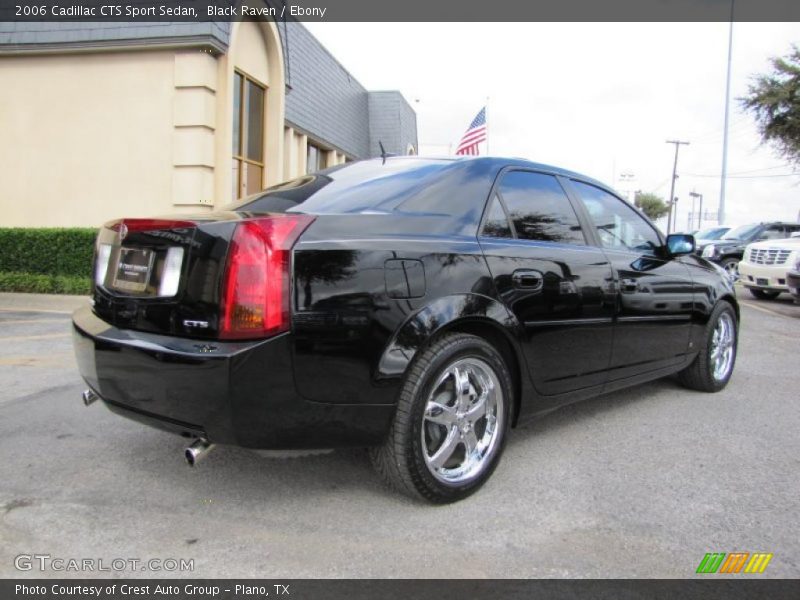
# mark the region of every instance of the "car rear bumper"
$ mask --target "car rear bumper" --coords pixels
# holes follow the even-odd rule
[[[86,382],[110,410],[146,424],[190,437],[203,437],[212,442],[264,449],[303,449],[377,445],[384,439],[394,414],[394,405],[334,404],[307,401],[296,393],[291,364],[291,335],[287,334],[263,341],[247,342],[214,342],[173,337],[116,328],[97,317],[88,306],[76,311],[73,316],[73,341],[80,373]]]
[[[749,287],[773,291],[788,291],[786,276],[788,265],[758,265],[744,261],[740,261],[739,268],[740,280],[744,286]]]

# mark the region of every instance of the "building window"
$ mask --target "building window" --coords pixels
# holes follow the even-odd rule
[[[234,72],[233,121],[232,175],[233,187],[232,194],[234,200],[263,190],[264,171],[265,88],[242,73]]]
[[[320,170],[325,167],[324,161],[326,151],[318,146],[317,146],[309,141],[307,145],[307,152],[306,173],[312,173]]]

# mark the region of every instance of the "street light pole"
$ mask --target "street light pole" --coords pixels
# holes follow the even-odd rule
[[[725,101],[723,140],[722,165],[720,191],[720,195],[718,211],[718,224],[723,225],[725,218],[725,196],[726,190],[727,168],[728,137],[729,119],[730,91],[731,70],[732,56],[732,43],[735,0],[731,0],[731,5],[728,48]]]
[[[675,183],[677,176],[677,167],[679,148],[680,145],[689,145],[689,141],[671,140],[667,140],[666,143],[670,143],[675,145],[675,151],[673,168],[669,200],[669,205],[668,224],[667,234],[671,233],[671,227],[673,212],[673,208],[676,203],[674,196]],[[676,215],[677,217],[677,210]]]
[[[703,194],[697,193],[693,191],[689,193],[693,200],[693,211],[694,209],[694,200],[699,198],[699,209],[697,226],[698,230],[702,229],[703,209]]]

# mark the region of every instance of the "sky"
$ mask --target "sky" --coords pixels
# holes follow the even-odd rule
[[[715,225],[720,192],[728,23],[306,23],[307,27],[368,90],[399,89],[417,113],[420,155],[443,155],[452,152],[475,114],[488,101],[489,150],[492,155],[520,157],[577,171],[598,179],[625,194],[639,189],[668,199],[675,148],[665,140],[680,139],[691,143],[680,147],[677,187],[677,231],[691,229],[688,219],[692,206],[691,190],[703,195],[703,210],[713,213],[703,226]],[[798,220],[800,216],[800,174],[770,147],[761,145],[754,118],[741,110],[736,99],[744,95],[754,75],[769,71],[769,57],[788,54],[792,44],[800,44],[800,23],[734,23],[725,224],[734,225],[763,220]]]

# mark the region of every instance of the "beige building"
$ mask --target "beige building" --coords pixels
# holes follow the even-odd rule
[[[415,114],[398,92],[368,92],[299,24],[235,22],[190,24],[62,23],[0,24],[0,227],[95,226],[114,218],[205,211],[307,172],[378,154],[378,140],[392,153],[414,152],[417,145]]]

